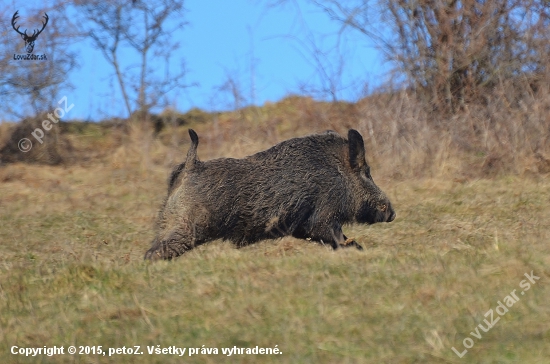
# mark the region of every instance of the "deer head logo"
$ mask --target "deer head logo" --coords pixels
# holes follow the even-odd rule
[[[20,34],[24,41],[27,53],[32,53],[34,47],[34,43],[40,33],[43,31],[47,24],[49,19],[47,13],[44,14],[45,21],[42,27],[39,31],[34,30],[32,35],[30,37],[27,33],[27,29],[23,33],[19,31],[19,25],[16,29],[16,21],[18,17],[18,11],[16,11],[13,16],[11,22],[12,26],[16,32]]]

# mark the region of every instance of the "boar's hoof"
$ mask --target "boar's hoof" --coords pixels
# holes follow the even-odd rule
[[[158,244],[147,251],[144,258],[146,260],[154,261],[163,260],[170,260],[173,258],[177,257],[179,255],[172,249],[167,249],[167,247],[163,245],[159,244]]]
[[[163,259],[163,257],[159,251],[151,249],[147,251],[144,258],[145,260],[156,261]]]
[[[363,247],[356,242],[353,238],[348,238],[340,245],[343,247],[354,247],[359,250],[362,251],[363,249]]]

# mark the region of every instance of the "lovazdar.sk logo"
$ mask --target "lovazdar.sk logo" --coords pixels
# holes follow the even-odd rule
[[[45,28],[48,22],[49,18],[46,12],[44,16],[45,20],[42,24],[42,28],[40,30],[34,29],[32,35],[27,34],[27,29],[23,32],[19,31],[20,26],[16,26],[16,22],[19,17],[18,10],[14,13],[11,22],[12,26],[15,31],[21,36],[25,43],[25,48],[28,54],[20,54],[18,55],[14,54],[14,60],[48,60],[45,54],[38,55],[32,54],[34,47],[35,42],[37,38]]]

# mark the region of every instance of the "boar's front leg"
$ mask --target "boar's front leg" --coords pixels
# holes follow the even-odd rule
[[[327,227],[318,231],[315,231],[312,233],[311,240],[319,242],[323,244],[329,244],[335,250],[341,247],[355,247],[359,250],[363,250],[362,246],[353,240],[348,238],[343,234],[342,229],[340,224],[335,224],[331,227]]]
[[[356,242],[355,240],[348,238],[344,235],[343,236],[344,242],[339,244],[341,245],[339,246],[346,247],[354,247],[359,250],[363,250],[363,247]]]

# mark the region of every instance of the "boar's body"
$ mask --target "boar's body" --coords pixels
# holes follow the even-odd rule
[[[284,141],[267,150],[242,159],[225,158],[201,162],[196,157],[198,138],[195,132],[190,130],[192,145],[188,153],[186,162],[177,167],[170,178],[168,196],[159,215],[158,231],[152,247],[146,254],[147,259],[169,259],[180,255],[196,246],[215,239],[230,240],[238,246],[244,246],[261,240],[291,235],[295,237],[329,244],[335,249],[349,242],[342,232],[342,224],[350,222],[372,223],[393,220],[395,214],[387,197],[373,182],[364,155],[363,138],[354,130],[350,130],[347,141],[334,131]],[[361,248],[358,244],[352,241],[351,245]]]

